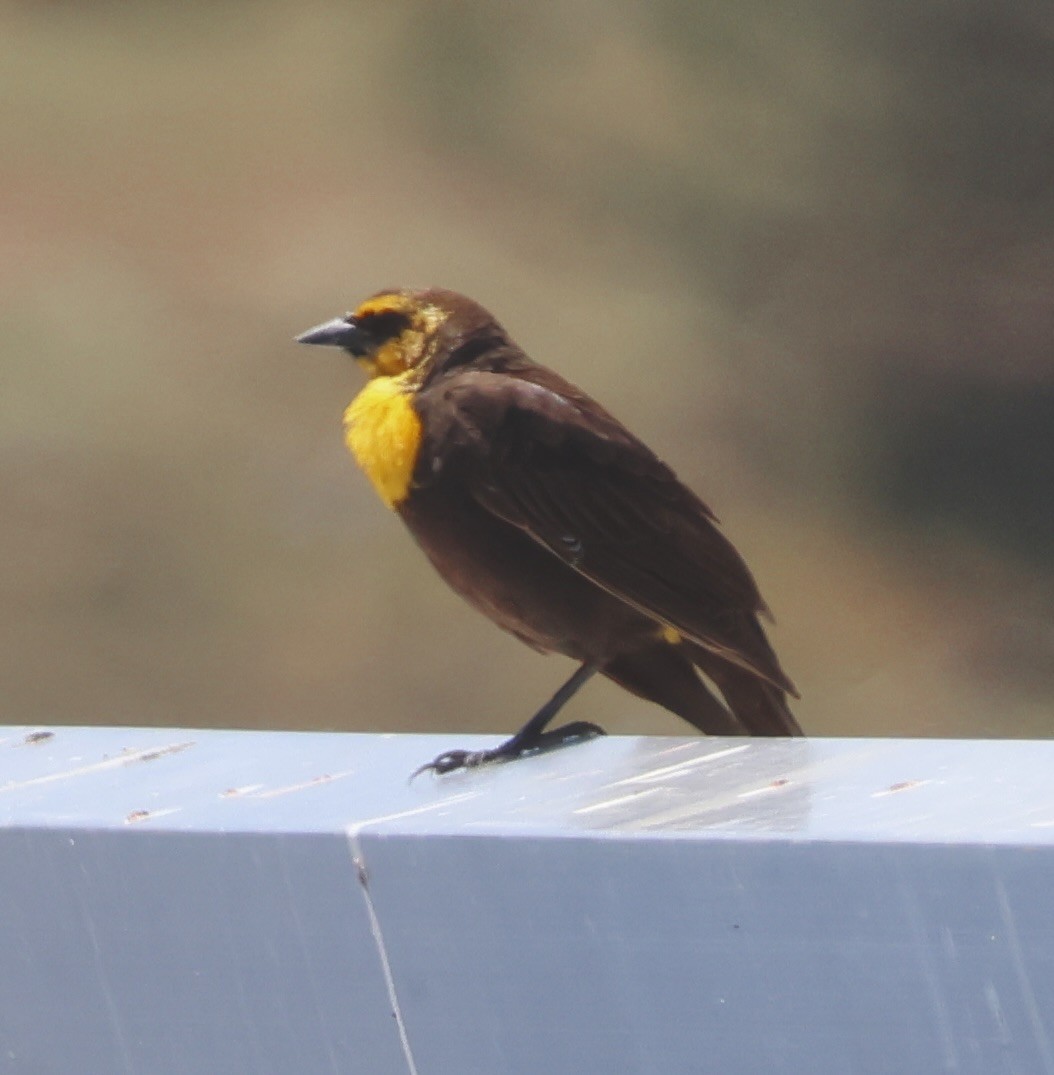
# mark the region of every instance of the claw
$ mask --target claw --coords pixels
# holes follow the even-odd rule
[[[444,775],[462,769],[472,769],[493,763],[510,761],[519,758],[544,752],[575,743],[606,735],[604,729],[590,722],[579,721],[534,736],[531,741],[526,742],[520,733],[495,748],[477,751],[453,750],[442,753],[431,761],[421,766],[410,775],[408,783],[424,772],[431,771],[438,775]]]
[[[420,774],[427,771],[431,771],[439,775],[443,775],[464,768],[470,768],[480,765],[485,759],[484,752],[471,752],[463,750],[452,750],[441,754],[431,761],[421,766],[412,773],[409,779],[411,782]]]

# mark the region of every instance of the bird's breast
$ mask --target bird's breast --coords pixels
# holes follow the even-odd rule
[[[412,390],[402,377],[378,376],[371,380],[347,408],[344,415],[344,431],[347,447],[382,499],[391,508],[395,508],[407,497],[422,438],[422,423],[412,403]]]

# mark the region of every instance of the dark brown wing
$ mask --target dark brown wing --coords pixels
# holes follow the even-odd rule
[[[710,651],[794,694],[794,687],[782,671],[756,620],[766,609],[744,560],[718,529],[712,512],[644,445],[589,397],[549,370],[524,362],[517,368],[498,372],[463,369],[431,384],[416,400],[430,434],[424,453],[432,474],[454,471],[484,508],[518,527],[593,582]]]

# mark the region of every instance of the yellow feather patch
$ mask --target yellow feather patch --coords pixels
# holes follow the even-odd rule
[[[345,411],[344,420],[345,441],[350,451],[385,503],[394,509],[408,494],[422,438],[421,421],[412,404],[412,389],[405,377],[377,376],[368,383]]]
[[[665,624],[660,633],[662,638],[668,643],[672,645],[679,644],[682,640],[682,635],[675,629]]]
[[[396,377],[409,369],[421,366],[429,358],[428,349],[435,342],[436,332],[449,314],[436,305],[420,303],[411,295],[396,292],[380,294],[362,303],[352,315],[358,320],[367,320],[371,317],[393,313],[405,316],[409,326],[392,339],[387,340],[368,356],[361,360],[371,377],[380,376]]]

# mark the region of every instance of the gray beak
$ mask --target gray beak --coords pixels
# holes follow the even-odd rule
[[[341,347],[355,355],[365,354],[368,349],[365,334],[354,321],[347,318],[339,317],[314,327],[296,337],[296,341],[303,344]]]

